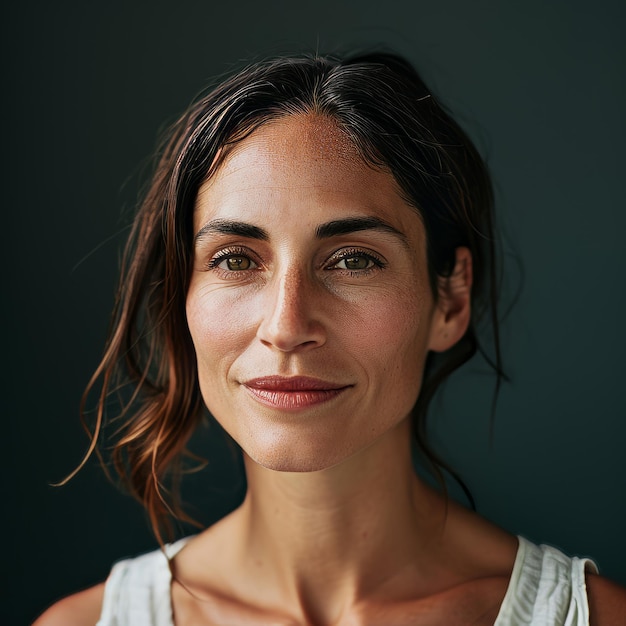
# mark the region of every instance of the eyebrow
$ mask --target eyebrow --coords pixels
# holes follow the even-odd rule
[[[408,245],[408,241],[406,235],[387,222],[377,217],[356,217],[330,221],[330,222],[321,225],[316,228],[316,236],[318,240],[365,230],[376,230],[385,232],[391,234],[400,239],[403,244]]]
[[[235,235],[247,238],[268,241],[270,236],[265,229],[241,221],[221,219],[216,219],[209,222],[201,228],[195,236],[195,241],[198,242],[206,236],[212,234],[218,234]]]
[[[399,239],[407,247],[408,241],[406,235],[387,222],[377,217],[355,217],[331,221],[317,226],[315,233],[316,239],[325,239],[360,231],[375,230],[391,234]],[[204,225],[195,236],[196,242],[211,234],[237,235],[242,237],[266,241],[270,239],[268,232],[262,228],[239,220],[216,219]]]

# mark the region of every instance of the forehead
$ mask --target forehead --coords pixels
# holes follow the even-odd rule
[[[365,164],[352,140],[331,118],[314,113],[302,113],[289,115],[267,122],[254,131],[250,136],[234,145],[220,169],[222,173],[230,167],[236,167],[237,163],[248,159],[252,152],[276,166],[288,163],[298,164],[300,167],[308,162],[322,163],[330,161],[335,163],[339,162],[347,166],[359,167]]]
[[[300,218],[315,219],[325,212],[331,217],[335,214],[354,214],[378,216],[407,228],[416,220],[421,224],[418,212],[406,203],[392,174],[388,171],[366,163],[349,137],[333,120],[318,114],[294,114],[277,119],[262,126],[232,148],[216,171],[200,188],[196,205],[196,222],[200,222],[216,214],[233,218],[250,217],[276,216],[277,211],[287,217],[296,212]]]

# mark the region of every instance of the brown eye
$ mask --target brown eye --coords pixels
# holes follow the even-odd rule
[[[352,272],[355,276],[359,274],[367,275],[372,271],[378,269],[383,269],[387,264],[373,252],[359,249],[343,249],[336,252],[329,261],[328,270],[337,270],[347,272]]]
[[[235,247],[222,249],[208,262],[207,270],[218,270],[222,272],[222,275],[225,279],[229,273],[233,273],[232,278],[237,278],[237,272],[245,272],[255,270],[259,268],[259,264],[251,258],[255,253],[249,252],[244,248]]]
[[[364,256],[352,256],[354,257],[349,257],[342,260],[344,264],[346,269],[351,270],[361,270],[366,269],[370,266],[371,260]]]
[[[228,270],[233,271],[238,271],[247,270],[252,267],[252,261],[248,258],[244,256],[230,256],[223,262]]]

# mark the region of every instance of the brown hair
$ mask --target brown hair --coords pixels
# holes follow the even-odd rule
[[[333,57],[284,57],[248,66],[196,102],[170,130],[162,147],[151,183],[136,215],[125,251],[109,338],[103,358],[83,395],[82,416],[87,396],[100,385],[88,456],[95,451],[102,460],[98,444],[106,424],[117,426],[111,461],[123,484],[144,504],[158,539],[169,514],[187,520],[176,499],[176,488],[166,488],[177,480],[188,440],[201,418],[203,406],[197,380],[196,357],[186,322],[185,303],[192,260],[192,218],[198,187],[219,167],[224,149],[243,139],[261,125],[279,117],[302,112],[315,112],[331,118],[345,131],[367,162],[392,172],[406,200],[423,216],[428,242],[429,273],[433,295],[437,296],[437,277],[451,273],[457,246],[467,246],[472,253],[474,274],[471,324],[465,336],[448,352],[428,357],[422,390],[414,410],[414,432],[417,445],[440,480],[446,464],[434,453],[427,440],[426,409],[440,383],[479,349],[475,325],[486,312],[491,324],[495,348],[492,362],[498,385],[502,376],[498,332],[492,190],[488,173],[478,152],[464,132],[439,105],[412,66],[401,57],[388,53],[372,53],[340,59]]]

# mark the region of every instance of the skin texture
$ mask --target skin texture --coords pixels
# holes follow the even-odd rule
[[[314,117],[291,119],[266,126],[236,148],[217,173],[200,190],[194,222],[196,232],[215,222],[238,220],[267,231],[267,241],[210,231],[197,240],[194,269],[187,299],[188,322],[198,359],[200,385],[207,407],[254,461],[271,469],[296,472],[320,470],[340,462],[371,443],[407,416],[417,398],[427,349],[452,343],[455,336],[442,343],[442,311],[435,308],[428,281],[424,227],[417,213],[400,198],[393,178],[386,172],[373,170],[362,162],[346,138],[325,120]],[[243,383],[258,376],[311,376],[345,388],[333,401],[295,414],[260,405]],[[403,236],[374,228],[321,239],[314,236],[320,225],[343,219],[373,217],[384,220]],[[348,271],[345,254],[372,267],[362,270]],[[225,253],[250,268],[243,271],[230,271]]]
[[[248,482],[247,497],[237,510],[188,542],[173,562],[172,601],[176,626],[220,624],[260,625],[469,624],[493,624],[507,588],[517,549],[517,539],[424,485],[412,470],[409,413],[419,393],[427,351],[448,349],[463,335],[469,322],[472,273],[469,251],[459,248],[452,277],[440,280],[436,299],[429,286],[424,229],[418,212],[401,198],[392,175],[364,164],[349,141],[331,121],[314,115],[294,115],[266,124],[232,149],[214,176],[201,187],[194,215],[194,266],[187,298],[187,319],[197,355],[200,387],[208,408],[243,449]],[[101,586],[60,601],[35,626],[95,624],[103,598]],[[614,624],[623,591],[599,577],[589,577],[592,624]],[[329,391],[272,393],[251,391],[250,380],[274,377],[312,377]],[[329,223],[360,219],[360,229],[332,229]]]

